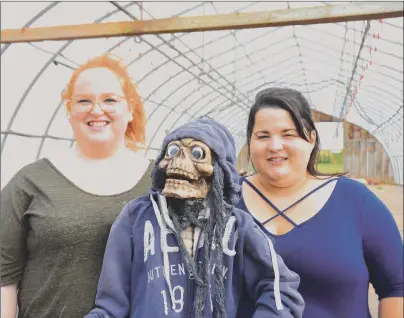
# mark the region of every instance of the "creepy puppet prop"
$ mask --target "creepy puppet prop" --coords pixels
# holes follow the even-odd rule
[[[236,154],[234,139],[225,127],[211,120],[197,120],[184,125],[166,136],[152,174],[153,186],[149,194],[128,203],[112,227],[107,245],[96,298],[96,307],[85,317],[129,317],[134,318],[159,317],[236,317],[238,303],[243,291],[247,290],[255,305],[254,318],[283,317],[301,317],[304,305],[301,295],[297,292],[299,277],[285,266],[281,258],[276,255],[272,243],[247,213],[233,207],[239,199],[240,191],[237,172],[235,168]]]

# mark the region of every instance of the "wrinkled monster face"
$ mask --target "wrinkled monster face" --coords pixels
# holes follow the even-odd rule
[[[208,146],[201,142],[190,138],[185,138],[180,140],[176,140],[169,143],[167,147],[165,156],[159,164],[159,168],[166,170],[166,182],[162,194],[168,197],[184,199],[201,199],[206,197],[210,188],[213,171],[212,158],[211,151]]]

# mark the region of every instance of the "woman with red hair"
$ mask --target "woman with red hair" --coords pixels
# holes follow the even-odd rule
[[[145,115],[143,105],[125,66],[116,58],[110,55],[104,55],[92,59],[75,70],[62,95],[76,142],[72,148],[39,160],[22,168],[2,190],[0,236],[2,246],[0,255],[1,269],[1,318],[16,317],[18,303],[18,317],[65,317],[69,318],[82,317],[92,308],[106,244],[110,228],[126,202],[146,193],[151,185],[150,173],[152,165],[139,148],[145,141]]]

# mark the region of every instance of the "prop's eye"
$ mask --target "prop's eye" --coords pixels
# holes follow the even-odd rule
[[[203,149],[199,146],[194,146],[193,148],[192,146],[191,152],[192,156],[197,159],[200,160],[204,159],[205,157],[205,153]]]
[[[169,158],[171,158],[175,156],[178,152],[180,148],[178,148],[180,147],[174,144],[173,144],[169,146],[168,145],[167,151],[166,153]]]

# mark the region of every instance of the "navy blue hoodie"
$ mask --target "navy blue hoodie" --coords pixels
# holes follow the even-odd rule
[[[196,283],[190,278],[185,259],[180,250],[175,236],[173,224],[168,214],[166,199],[157,189],[152,189],[149,195],[141,197],[128,203],[112,226],[106,249],[95,302],[97,307],[85,317],[136,318],[194,317],[193,305]],[[234,207],[227,225],[222,242],[223,248],[223,261],[220,269],[224,275],[226,317],[235,318],[243,288],[245,288],[255,303],[254,318],[283,317],[302,317],[304,302],[297,290],[299,283],[299,276],[287,268],[280,257],[275,253],[272,242],[255,223],[250,215]],[[162,150],[155,163],[155,168],[164,156],[168,142],[184,138],[192,138],[207,144],[216,155],[217,161],[224,172],[224,195],[227,202],[232,205],[238,202],[240,190],[237,172],[235,168],[236,154],[234,139],[225,127],[211,120],[197,120],[184,125],[166,136],[163,143]],[[210,291],[205,302],[203,317],[215,317],[215,278],[213,265],[209,268],[210,278]],[[204,248],[202,244],[194,244],[196,261],[202,257]],[[197,231],[195,229],[195,239],[199,242],[203,241]]]

